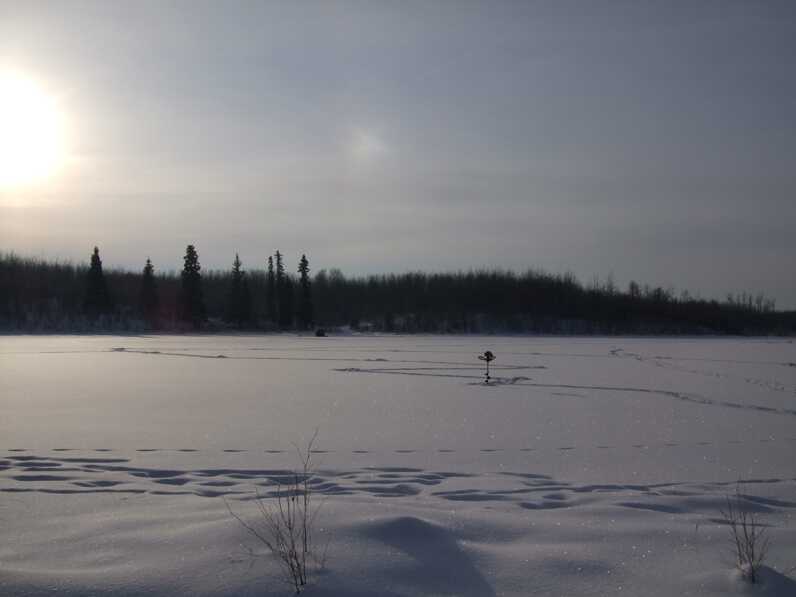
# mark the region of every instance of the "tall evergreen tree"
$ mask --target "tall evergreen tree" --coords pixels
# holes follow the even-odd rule
[[[266,277],[266,305],[267,317],[271,324],[276,325],[278,322],[277,299],[276,284],[276,277],[274,267],[274,261],[272,256],[269,256]]]
[[[308,260],[305,254],[302,254],[298,269],[301,292],[299,311],[299,317],[301,325],[303,329],[308,329],[312,326],[314,319],[313,307],[311,293],[311,284],[309,276],[310,269]]]
[[[275,260],[275,282],[277,299],[278,321],[280,327],[285,328],[291,327],[293,322],[292,287],[290,280],[285,271],[283,257],[278,249],[274,254]]]
[[[277,250],[274,256],[275,256],[276,277],[277,289],[281,283],[283,283],[285,279],[285,270],[284,266],[283,257],[279,250]]]
[[[91,258],[90,266],[87,276],[86,291],[84,303],[84,311],[89,317],[94,318],[110,312],[112,308],[112,304],[106,281],[103,272],[101,259],[100,259],[98,247],[95,246]]]
[[[242,263],[237,252],[236,254],[231,274],[230,288],[229,293],[226,314],[226,320],[231,323],[235,323],[240,328],[250,321],[251,317],[251,303],[246,273],[242,268]]]
[[[153,327],[157,326],[159,313],[159,300],[154,272],[154,268],[149,258],[147,258],[142,277],[139,301],[139,308],[142,315],[147,322]]]
[[[185,322],[191,323],[195,328],[199,328],[206,318],[206,314],[202,290],[201,269],[198,259],[198,255],[193,245],[188,245],[184,259],[184,267],[181,273],[180,314],[181,319]]]

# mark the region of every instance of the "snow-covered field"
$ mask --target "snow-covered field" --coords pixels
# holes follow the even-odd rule
[[[0,595],[288,595],[273,560],[230,515],[226,504],[246,520],[258,519],[253,495],[271,491],[297,463],[293,444],[304,445],[317,427],[316,486],[324,501],[317,524],[320,543],[328,544],[327,568],[316,575],[309,595],[370,596],[460,595],[643,596],[796,595],[796,583],[780,573],[796,565],[796,343],[778,339],[641,339],[637,338],[181,336],[19,337],[0,336]],[[727,528],[720,523],[719,510],[737,487],[745,504],[766,526],[772,544],[763,586],[751,587],[734,575]],[[494,351],[493,385],[484,386],[478,352]]]

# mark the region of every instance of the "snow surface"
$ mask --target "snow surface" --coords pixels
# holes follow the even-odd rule
[[[328,544],[327,568],[316,575],[309,596],[523,595],[796,596],[796,583],[784,573],[796,563],[796,343],[779,339],[700,339],[388,336],[307,337],[245,336],[4,336],[0,344],[0,595],[289,595],[273,559],[229,514],[227,504],[247,521],[258,519],[253,495],[272,492],[296,464],[294,444],[303,445],[318,428],[315,486],[324,499],[318,521],[319,543]],[[734,572],[726,527],[719,523],[719,510],[736,490],[767,527],[772,546],[761,586],[749,586]],[[494,351],[493,384],[484,386],[478,353]]]

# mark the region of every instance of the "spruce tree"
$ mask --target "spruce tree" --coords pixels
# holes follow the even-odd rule
[[[276,325],[278,322],[277,301],[276,284],[276,278],[273,257],[269,255],[266,278],[266,305],[267,317],[271,324]]]
[[[139,301],[140,312],[144,318],[152,327],[156,327],[158,322],[159,308],[159,300],[154,272],[154,267],[148,257],[143,272]]]
[[[84,311],[92,319],[110,312],[112,308],[112,305],[102,267],[102,262],[99,255],[98,247],[95,246],[91,258],[90,266],[87,276],[86,293],[84,303]]]
[[[301,289],[301,294],[299,310],[299,318],[303,329],[308,329],[312,326],[314,317],[311,293],[311,283],[309,277],[309,263],[305,254],[302,254],[298,269],[300,276],[299,280]]]
[[[184,267],[181,273],[180,316],[183,321],[192,324],[195,328],[199,328],[206,318],[206,313],[204,304],[200,273],[201,267],[198,260],[198,255],[193,245],[188,245],[184,259]]]
[[[292,292],[292,285],[285,271],[283,257],[278,249],[275,254],[275,281],[277,301],[278,317],[278,323],[281,328],[287,328],[291,327],[293,321]]]
[[[242,263],[237,252],[235,258],[233,265],[226,315],[226,320],[231,323],[235,323],[239,328],[248,323],[251,317],[251,306],[248,285],[245,272],[242,268]]]
[[[283,260],[283,256],[278,249],[275,253],[276,279],[277,289],[279,289],[280,284],[283,284],[285,279],[285,272]]]

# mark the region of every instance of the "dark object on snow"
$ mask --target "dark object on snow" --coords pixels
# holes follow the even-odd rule
[[[322,328],[318,328],[317,330],[316,328],[315,335],[317,337],[326,337],[326,333],[324,329]]]
[[[488,384],[490,379],[489,368],[489,363],[494,360],[495,360],[495,356],[492,352],[487,350],[483,355],[479,355],[478,359],[486,362],[485,383]]]

